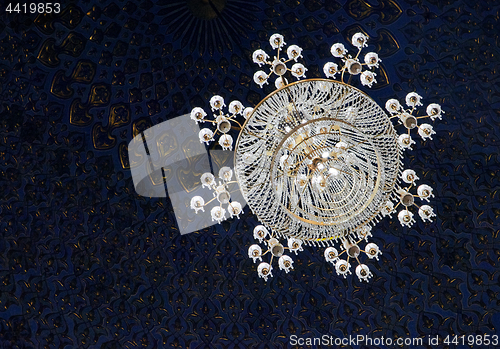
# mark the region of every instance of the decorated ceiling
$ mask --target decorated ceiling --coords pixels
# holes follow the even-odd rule
[[[61,5],[60,14],[9,13],[2,5],[0,16],[0,185],[3,194],[0,203],[0,348],[295,348],[290,337],[313,338],[325,335],[337,338],[360,335],[376,338],[419,338],[500,334],[500,157],[500,70],[499,1],[351,0],[271,0],[101,1],[88,0]],[[193,107],[208,107],[208,99],[215,94],[254,107],[272,88],[259,89],[251,79],[258,67],[251,61],[251,52],[267,45],[269,36],[279,31],[288,43],[302,46],[309,77],[322,77],[322,66],[331,59],[330,48],[334,42],[344,42],[358,31],[368,34],[370,47],[382,60],[378,84],[369,90],[352,82],[380,104],[415,90],[428,103],[440,103],[445,112],[443,120],[435,124],[436,136],[406,153],[405,165],[434,188],[433,206],[437,217],[433,223],[418,222],[411,228],[403,227],[394,219],[385,219],[371,231],[383,254],[369,265],[374,275],[369,283],[337,276],[333,266],[325,262],[322,252],[308,246],[295,259],[294,270],[287,274],[278,271],[266,282],[259,278],[247,253],[257,220],[247,208],[239,220],[230,220],[194,233],[181,235],[169,199],[139,197],[132,181],[127,146],[134,136],[154,125],[190,112]]]

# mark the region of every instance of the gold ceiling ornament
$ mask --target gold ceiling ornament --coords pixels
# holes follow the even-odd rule
[[[214,126],[200,130],[200,141],[208,144],[217,138],[223,150],[233,150],[233,138],[228,134],[234,121],[239,132],[234,153],[234,169],[226,168],[219,173],[219,182],[210,172],[201,176],[202,184],[213,191],[213,199],[206,203],[201,196],[193,197],[191,207],[198,212],[211,202],[219,202],[211,210],[212,219],[219,223],[228,217],[239,216],[243,205],[232,201],[226,184],[237,183],[246,202],[261,224],[254,228],[254,238],[260,243],[249,246],[248,255],[255,263],[259,259],[258,275],[266,280],[273,275],[273,259],[277,257],[279,269],[289,272],[293,267],[293,259],[284,252],[297,254],[306,245],[325,247],[323,253],[326,261],[333,264],[337,273],[344,276],[351,273],[351,261],[356,260],[357,264],[355,271],[360,280],[367,281],[372,275],[369,267],[360,261],[361,256],[378,259],[382,252],[376,244],[368,242],[373,227],[385,216],[390,216],[401,206],[397,216],[402,225],[410,227],[416,221],[410,208],[414,206],[423,221],[430,221],[435,214],[429,204],[418,206],[415,200],[428,201],[433,195],[431,186],[423,184],[417,187],[418,178],[414,170],[401,168],[403,155],[414,143],[410,131],[415,128],[424,141],[435,133],[430,124],[418,122],[422,118],[441,119],[443,112],[438,104],[429,104],[424,116],[415,116],[417,107],[421,106],[421,96],[413,92],[406,96],[406,110],[396,99],[391,99],[384,105],[389,114],[364,92],[344,82],[346,75],[359,76],[362,85],[370,87],[376,82],[376,73],[372,71],[381,61],[376,53],[369,51],[360,62],[360,55],[363,48],[368,46],[368,37],[362,33],[355,33],[351,41],[358,51],[352,56],[342,43],[334,43],[331,48],[332,55],[340,60],[339,64],[332,62],[325,63],[323,71],[328,79],[306,79],[307,68],[298,61],[302,56],[302,49],[296,45],[289,46],[284,57],[285,38],[278,33],[271,36],[270,45],[277,52],[273,59],[262,49],[255,50],[252,57],[256,65],[269,67],[269,73],[259,69],[254,76],[255,83],[262,88],[276,74],[275,89],[254,108],[244,107],[240,101],[229,102],[228,113],[224,112],[225,102],[222,96],[211,97],[210,104],[214,117],[210,120],[202,108],[196,106],[191,113],[191,118],[198,123],[209,122]],[[395,119],[407,130],[399,135],[391,119]],[[269,263],[261,260],[267,253],[271,256]],[[298,81],[290,83],[286,77],[290,75]],[[243,125],[236,120],[240,115],[244,121]]]

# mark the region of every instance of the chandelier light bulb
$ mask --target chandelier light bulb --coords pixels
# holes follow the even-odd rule
[[[329,168],[328,172],[330,172],[328,173],[335,177],[337,177],[340,173],[338,169],[334,167],[330,168]]]
[[[321,174],[317,175],[314,175],[312,179],[312,181],[314,188],[315,189],[320,192],[324,191],[326,188],[326,181],[325,177]],[[318,169],[320,169],[319,166]]]
[[[254,244],[250,246],[248,250],[248,254],[249,258],[252,258],[254,263],[258,260],[257,259],[260,261],[262,261],[262,250],[260,246],[256,244]]]
[[[272,70],[276,75],[280,76],[284,75],[287,71],[287,68],[284,62],[281,61],[276,59],[273,63]]]
[[[253,62],[261,66],[266,64],[266,62],[269,58],[268,54],[263,50],[261,49],[257,49],[259,50],[254,51],[252,55]]]
[[[422,97],[416,93],[415,92],[412,92],[408,93],[405,99],[406,103],[408,107],[413,107],[422,106],[421,99],[422,101]]]
[[[217,195],[217,199],[220,204],[228,204],[230,199],[230,195],[228,191],[225,190],[221,190]]]
[[[205,205],[204,199],[200,196],[194,196],[191,200],[190,205],[191,209],[194,209],[196,214],[197,212],[201,210],[203,213],[204,211],[204,203]]]
[[[260,263],[257,269],[259,277],[263,278],[265,282],[266,280],[267,282],[268,277],[272,277],[272,266],[269,264],[265,262],[261,262],[263,263]]]
[[[375,84],[376,82],[375,76],[377,75],[377,74],[373,72],[369,71],[364,71],[361,75],[360,79],[362,84],[371,88],[374,82]]]
[[[356,156],[350,153],[347,153],[343,154],[343,156],[345,163],[352,165],[356,163]]]
[[[214,141],[213,136],[214,135],[212,131],[210,129],[206,128],[202,129],[201,129],[199,133],[199,138],[201,143],[209,144],[209,142]]]
[[[379,260],[379,255],[382,254],[379,247],[376,244],[372,243],[368,243],[365,247],[365,254],[366,254],[368,258],[372,259],[374,258],[377,260]]]
[[[433,211],[432,207],[428,205],[422,205],[419,209],[418,211],[419,215],[424,222],[427,221],[431,222],[432,221],[432,217],[436,216]]]
[[[328,247],[324,252],[324,256],[327,262],[330,262],[335,265],[337,261],[339,258],[339,254],[337,249],[333,247]]]
[[[280,34],[276,33],[271,36],[269,41],[273,49],[283,48],[282,47],[286,44],[284,40],[284,37]]]
[[[292,60],[292,59],[296,61],[300,57],[302,57],[302,48],[296,45],[290,45],[287,50],[287,54],[289,59]]]
[[[427,114],[433,121],[437,118],[442,119],[442,115],[441,114],[445,112],[441,110],[441,106],[439,104],[431,103],[433,104],[429,104],[426,110]]]
[[[254,82],[256,83],[262,88],[264,84],[268,84],[267,78],[268,80],[268,75],[263,71],[257,71],[254,75]]]
[[[414,170],[408,169],[403,171],[401,177],[405,183],[410,184],[415,184],[415,181],[419,179]]]
[[[420,125],[419,128],[418,133],[422,138],[424,140],[428,138],[432,140],[432,135],[437,133],[433,130],[433,126],[425,123],[425,124]]]
[[[275,82],[275,87],[278,89],[285,87],[288,83],[288,80],[286,79],[281,76],[277,78]]]
[[[381,60],[378,56],[378,54],[373,52],[370,52],[366,54],[364,58],[365,64],[370,68],[376,67],[377,69],[379,66],[379,62],[381,62]]]
[[[429,199],[434,196],[432,187],[428,186],[430,185],[422,184],[417,189],[417,193],[420,199],[429,202]]]
[[[339,72],[338,69],[338,65],[334,63],[330,62],[329,62],[324,65],[323,71],[326,77],[331,78],[335,78],[335,75]]]
[[[228,109],[231,114],[240,114],[242,113],[244,109],[243,104],[239,101],[235,100],[235,101],[230,102]]]
[[[340,141],[336,143],[335,147],[340,149],[344,150],[348,148],[348,144],[342,141]]]
[[[288,241],[288,247],[291,252],[295,252],[296,256],[297,255],[299,251],[303,251],[302,242],[301,240],[293,238],[289,238]]]
[[[392,214],[394,211],[394,206],[393,202],[389,201],[387,201],[387,202],[383,208],[381,212],[383,216],[388,216],[392,218]]]
[[[350,265],[346,260],[340,259],[339,258],[335,264],[335,267],[336,271],[339,276],[341,275],[345,277],[343,278],[346,278],[348,274],[351,274],[350,267]]]
[[[299,79],[301,78],[305,78],[306,77],[305,74],[308,69],[302,64],[300,63],[296,63],[292,66],[291,71],[292,75]]]
[[[213,111],[222,109],[225,105],[224,98],[218,95],[214,95],[210,100],[210,103],[212,110]]]
[[[284,255],[280,257],[279,260],[278,265],[279,263],[280,270],[285,270],[286,274],[287,273],[292,269],[293,269],[293,262],[292,258],[286,255]]]
[[[370,277],[372,277],[372,273],[370,271],[368,266],[364,264],[361,264],[356,267],[356,274],[358,277],[360,281],[364,281],[368,282]]]
[[[212,221],[217,221],[217,223],[221,223],[224,219],[225,221],[225,216],[226,210],[223,208],[219,206],[216,206],[211,209],[211,213]]]
[[[307,185],[308,181],[308,177],[306,175],[302,174],[298,175],[297,174],[296,180],[295,180],[298,186],[303,188],[304,187]]]
[[[339,58],[343,58],[347,53],[347,51],[342,43],[336,43],[332,45],[331,50],[331,54],[335,57]]]
[[[202,108],[196,107],[191,111],[190,118],[193,120],[197,123],[203,122],[205,121],[204,119],[207,114],[206,113]]]
[[[210,188],[215,185],[215,176],[211,173],[207,173],[209,172],[205,173],[201,176],[201,181],[202,187],[205,187]]]
[[[368,238],[372,236],[371,231],[371,226],[363,226],[357,231],[358,239],[363,239],[367,242],[368,242]]]
[[[415,140],[414,142],[410,135],[406,134],[401,134],[398,138],[397,142],[403,150],[409,149],[412,150],[412,145],[415,144]]]
[[[233,138],[229,135],[227,134],[223,134],[219,139],[219,143],[221,146],[223,150],[232,150]]]
[[[414,222],[415,224],[415,221],[413,217],[414,216],[412,212],[406,209],[399,212],[398,217],[399,220],[401,225],[411,227]]]
[[[284,252],[284,248],[282,244],[281,243],[277,243],[270,246],[271,252],[271,254],[275,257],[280,257],[282,256]]]
[[[368,46],[367,42],[369,37],[362,33],[357,33],[353,35],[352,40],[352,44],[360,50],[364,47],[366,47]]]
[[[233,176],[233,172],[231,168],[226,166],[225,166],[220,169],[218,174],[220,178],[226,182],[227,182],[231,181]]]
[[[253,112],[254,108],[248,107],[244,109],[243,114],[244,118],[247,119],[250,117]]]
[[[281,169],[285,169],[286,167],[286,162],[288,158],[288,156],[289,155],[285,154],[281,156],[279,161],[280,163],[280,165]]]
[[[343,243],[343,245],[346,251],[347,251],[347,255],[351,258],[357,258],[360,254],[361,251],[358,245],[354,243],[352,243],[346,240],[344,240]]]
[[[269,233],[266,227],[262,225],[257,225],[254,229],[253,234],[254,238],[259,240],[260,244],[264,240]]]
[[[394,114],[398,113],[401,109],[402,107],[398,100],[394,99],[389,99],[386,103],[385,107],[388,112],[392,114]]]
[[[230,215],[231,218],[235,217],[239,219],[239,215],[242,211],[242,206],[239,202],[235,201],[232,201],[228,206],[228,211]]]

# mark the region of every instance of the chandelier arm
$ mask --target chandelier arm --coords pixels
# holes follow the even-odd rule
[[[209,203],[213,201],[218,197],[215,197],[213,198],[209,201],[204,204],[203,206],[205,206],[209,204]]]
[[[233,121],[239,125],[239,126],[241,130],[242,126],[235,118],[234,120],[234,116],[233,116],[229,118],[228,117],[228,121]]]
[[[341,71],[341,82],[344,83],[344,76],[346,68],[345,64]]]

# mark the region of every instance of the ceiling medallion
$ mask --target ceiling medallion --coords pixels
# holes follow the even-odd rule
[[[249,247],[248,255],[255,262],[260,261],[257,270],[259,276],[266,280],[273,275],[273,261],[277,258],[279,268],[288,273],[293,267],[293,260],[289,254],[303,251],[303,245],[322,246],[325,259],[334,265],[337,273],[344,276],[351,273],[351,261],[357,261],[355,272],[360,280],[368,281],[372,274],[368,266],[360,261],[364,255],[369,259],[377,259],[382,252],[376,244],[369,242],[372,227],[385,216],[390,216],[398,210],[397,217],[402,225],[410,227],[415,222],[413,210],[417,212],[423,221],[430,221],[434,215],[432,208],[426,204],[433,195],[431,187],[425,184],[417,185],[418,175],[411,169],[402,170],[403,151],[411,150],[414,143],[411,134],[413,128],[425,140],[435,133],[431,125],[419,121],[425,118],[440,119],[443,112],[438,104],[430,104],[423,116],[415,116],[423,98],[413,91],[406,96],[406,108],[393,98],[386,102],[385,111],[365,93],[343,81],[345,77],[359,76],[362,85],[370,87],[376,82],[376,73],[372,71],[381,61],[375,52],[367,53],[361,63],[360,56],[363,47],[368,46],[368,36],[357,32],[351,39],[357,51],[355,55],[350,54],[342,43],[336,43],[331,48],[331,54],[339,61],[326,63],[323,70],[327,79],[306,79],[307,68],[298,61],[302,56],[302,49],[296,45],[289,46],[284,57],[285,40],[281,34],[272,35],[269,42],[277,54],[272,58],[262,49],[253,52],[253,61],[260,66],[268,66],[268,72],[261,70],[254,74],[254,82],[262,87],[274,77],[275,90],[267,96],[254,108],[245,108],[240,101],[231,101],[227,108],[222,96],[213,96],[210,101],[213,118],[208,118],[203,108],[195,107],[190,117],[198,123],[211,122],[212,127],[202,128],[199,134],[200,141],[207,144],[217,140],[223,150],[233,150],[234,140],[229,133],[233,122],[240,132],[235,144],[234,170],[226,166],[220,170],[218,179],[210,173],[202,174],[201,184],[213,192],[213,199],[207,202],[200,196],[192,197],[191,206],[197,213],[212,203],[210,214],[213,221],[219,223],[227,218],[238,217],[242,210],[242,204],[231,200],[227,185],[237,183],[246,202],[261,224],[254,228],[254,238],[259,242]],[[402,133],[396,131],[393,120],[397,120]],[[298,81],[289,83],[290,75]]]

